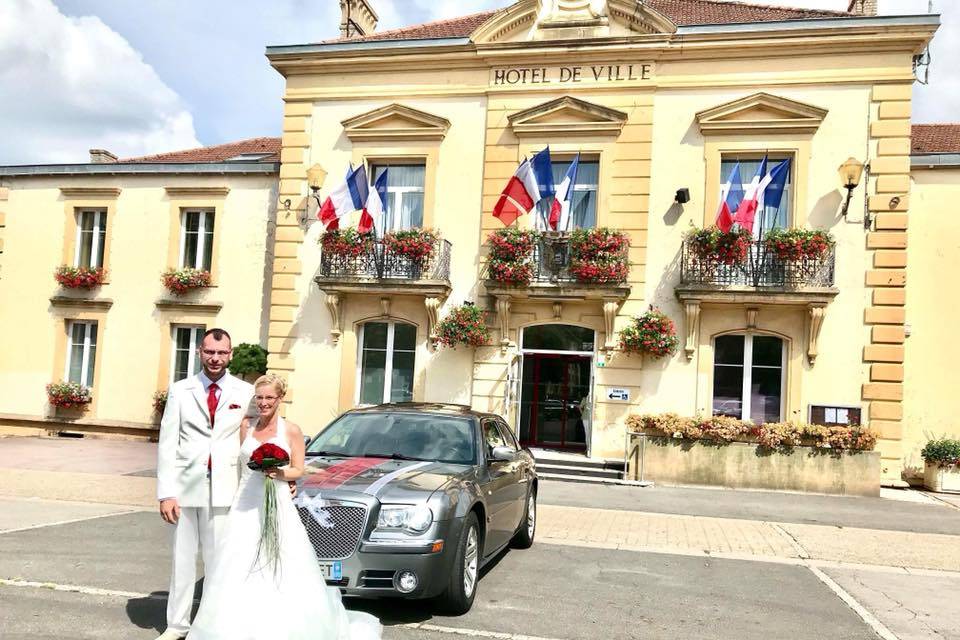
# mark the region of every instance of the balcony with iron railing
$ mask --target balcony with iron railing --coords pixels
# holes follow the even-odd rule
[[[429,332],[436,325],[439,308],[450,293],[451,243],[443,239],[435,239],[432,253],[421,259],[412,258],[393,248],[381,239],[371,239],[348,251],[332,251],[321,249],[320,265],[314,281],[326,295],[326,304],[332,320],[331,334],[335,343],[341,334],[343,303],[347,295],[378,297],[385,317],[389,315],[391,302],[394,296],[413,296],[422,298],[426,310]]]
[[[807,357],[812,364],[817,356],[817,340],[828,305],[838,293],[835,283],[836,250],[832,243],[821,250],[786,257],[764,240],[748,242],[745,251],[707,252],[689,238],[683,243],[680,259],[680,279],[674,290],[684,307],[686,333],[684,350],[688,358],[693,358],[698,338],[697,334],[701,305],[736,305],[746,310],[746,326],[753,327],[761,307],[781,305],[801,310],[808,315],[807,330]]]

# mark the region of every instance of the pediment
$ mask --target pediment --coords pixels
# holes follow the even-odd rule
[[[674,33],[677,26],[667,17],[637,0],[521,0],[491,17],[470,36],[475,44],[487,44],[550,40],[563,40]]]
[[[528,136],[549,136],[555,134],[573,135],[578,134],[594,134],[619,135],[628,117],[626,113],[568,96],[564,96],[510,115],[508,119],[514,134],[519,137]]]
[[[758,93],[753,95],[730,102],[700,112],[695,116],[701,131],[704,135],[723,133],[747,134],[752,133],[803,133],[812,134],[817,130],[828,112],[822,108],[766,93]]]
[[[392,104],[346,119],[341,123],[348,138],[353,141],[428,140],[440,140],[444,138],[450,126],[450,122],[445,118],[399,104]]]

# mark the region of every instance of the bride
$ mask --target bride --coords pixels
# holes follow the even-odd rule
[[[190,631],[190,640],[260,640],[271,637],[287,640],[380,640],[382,628],[378,620],[369,614],[347,611],[342,604],[339,590],[327,586],[286,484],[301,477],[304,469],[304,440],[299,428],[278,415],[278,408],[286,390],[286,382],[278,376],[269,373],[255,382],[255,396],[259,417],[244,420],[240,427],[242,476],[226,525],[226,536],[210,574],[205,578],[201,605]],[[276,483],[279,560],[275,566],[264,561],[259,550],[265,487],[268,482]],[[247,465],[253,452],[267,441],[282,447],[290,457],[290,465],[265,473],[249,469]]]

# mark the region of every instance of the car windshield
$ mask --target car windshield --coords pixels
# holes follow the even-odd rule
[[[390,457],[461,464],[475,464],[476,456],[472,419],[432,414],[378,412],[374,413],[349,413],[342,416],[328,427],[313,440],[307,449],[307,454],[378,457]]]

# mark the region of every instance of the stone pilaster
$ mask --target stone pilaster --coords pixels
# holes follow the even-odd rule
[[[869,342],[864,350],[863,360],[869,372],[868,379],[862,386],[862,399],[868,406],[868,422],[879,434],[879,449],[881,453],[882,476],[884,483],[900,483],[903,464],[903,387],[906,295],[907,233],[910,185],[911,84],[906,84],[876,85],[872,92],[870,132],[871,146],[870,178],[867,188],[866,209],[874,220],[866,240],[869,261],[865,274],[865,283],[869,292],[868,304],[864,314],[864,322],[869,328]]]

